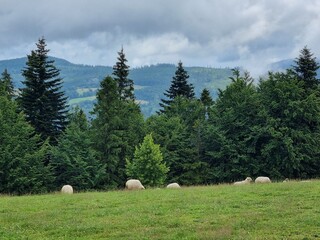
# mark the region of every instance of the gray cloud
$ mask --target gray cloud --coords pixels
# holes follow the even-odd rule
[[[299,51],[304,45],[308,45],[316,55],[320,56],[320,48],[317,43],[320,36],[320,2],[315,0],[302,1],[298,0],[230,0],[226,1],[210,0],[121,0],[117,1],[107,0],[57,0],[53,1],[33,0],[28,1],[14,0],[0,0],[1,5],[0,16],[0,59],[24,56],[30,52],[39,37],[45,36],[52,55],[65,58],[70,61],[77,63],[111,65],[115,62],[117,52],[123,44],[130,66],[137,66],[162,62],[175,63],[181,59],[186,65],[219,66],[243,66],[255,74],[261,72],[269,62],[297,56]]]

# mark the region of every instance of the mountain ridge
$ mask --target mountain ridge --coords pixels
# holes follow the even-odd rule
[[[49,59],[54,60],[54,64],[60,71],[60,77],[64,79],[63,89],[69,98],[71,106],[78,105],[85,110],[86,114],[91,111],[94,103],[96,91],[100,87],[100,82],[108,75],[112,75],[113,70],[111,66],[94,65],[75,64],[63,59],[50,56]],[[159,108],[160,99],[164,97],[163,93],[170,87],[171,82],[176,70],[176,64],[160,63],[154,65],[144,66],[130,69],[129,78],[134,80],[135,88],[135,94],[138,101],[145,116],[149,116],[155,113]],[[217,89],[224,89],[230,82],[229,77],[233,74],[230,68],[193,67],[184,67],[190,77],[188,81],[194,85],[196,95],[200,96],[201,91],[205,88],[209,89],[214,98],[217,93]],[[12,77],[15,88],[23,88],[22,82],[24,79],[21,73],[26,66],[27,57],[22,57],[5,60],[0,60],[0,71],[3,72],[6,68]]]

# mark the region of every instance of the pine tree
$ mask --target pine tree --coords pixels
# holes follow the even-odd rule
[[[8,72],[6,68],[2,74],[1,73],[0,84],[0,95],[5,95],[9,97],[10,99],[13,98],[14,94],[14,89],[11,76]]]
[[[118,62],[115,63],[117,64],[113,66],[113,72],[114,78],[118,85],[118,92],[121,100],[133,100],[135,99],[134,92],[134,87],[133,80],[132,80],[128,78],[129,72],[129,66],[126,64],[127,60],[124,53],[123,48],[122,48],[120,52],[118,52],[119,57],[117,58]]]
[[[313,55],[310,50],[305,46],[300,52],[300,54],[298,58],[296,58],[295,62],[296,66],[293,66],[293,70],[298,77],[299,80],[304,82],[306,90],[310,90],[315,89],[317,88],[319,84],[319,80],[317,77],[317,71],[320,67],[316,60],[316,57],[313,57]]]
[[[49,51],[46,47],[45,39],[41,38],[36,45],[38,49],[32,50],[30,55],[28,55],[27,67],[22,71],[22,75],[26,78],[24,82],[25,88],[21,89],[21,95],[19,101],[22,109],[26,115],[26,118],[41,136],[43,140],[47,139],[49,137],[51,143],[56,144],[58,136],[60,135],[67,125],[67,104],[66,106],[67,99],[61,90],[62,86],[62,80],[59,76],[60,71],[54,66],[54,60],[49,60],[47,55]]]
[[[153,187],[163,185],[166,178],[166,175],[169,170],[163,161],[163,157],[160,149],[160,145],[154,143],[151,133],[145,136],[145,137],[142,143],[135,149],[134,157],[132,161],[127,160],[126,170],[128,177],[136,178],[143,182],[145,185]]]
[[[178,96],[190,99],[194,98],[195,94],[194,93],[194,89],[193,85],[188,83],[188,80],[189,76],[186,71],[183,67],[183,65],[181,61],[179,61],[175,75],[172,80],[171,85],[169,89],[163,94],[168,98],[166,99],[161,99],[161,101],[160,105],[163,109],[159,112],[164,112],[167,107],[169,107],[173,100]]]

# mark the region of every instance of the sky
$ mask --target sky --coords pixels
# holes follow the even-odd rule
[[[123,47],[130,67],[137,67],[160,63],[177,63],[181,60],[185,66],[224,67],[242,67],[254,75],[258,75],[266,72],[269,64],[280,60],[298,57],[301,49],[306,45],[315,55],[320,57],[320,1],[316,0],[138,0],[0,0],[0,60],[24,57],[36,48],[35,44],[42,36],[46,39],[49,55],[65,59],[73,63],[92,65],[102,65],[113,66],[116,61],[118,51]]]

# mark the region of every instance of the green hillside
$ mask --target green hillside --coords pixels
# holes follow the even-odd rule
[[[83,65],[79,64],[74,64],[62,59],[57,58],[53,58],[55,62],[56,67],[61,70],[61,76],[64,80],[64,90],[70,101],[71,106],[76,104],[81,106],[87,112],[91,111],[94,101],[94,96],[101,80],[106,76],[112,74],[112,67]],[[158,110],[160,100],[163,96],[164,91],[169,88],[171,81],[177,67],[172,64],[158,64],[154,65],[131,69],[129,77],[134,80],[136,97],[140,104],[143,112],[147,117]],[[194,84],[197,97],[205,87],[209,89],[214,97],[218,88],[223,89],[230,82],[231,70],[226,68],[185,67],[190,76],[190,82]],[[0,61],[0,71],[2,72],[6,67],[13,78],[16,89],[23,86],[21,82],[23,78],[20,71],[25,67],[26,58],[17,58],[19,59],[6,60]]]
[[[239,186],[229,185],[220,185],[201,187],[191,187],[179,189],[150,189],[139,191],[89,192],[70,195],[55,194],[14,197],[6,196],[0,196],[0,239],[73,239],[195,239],[247,239],[320,239],[319,213],[320,181],[314,181],[308,182],[293,182],[265,184],[255,184]]]

